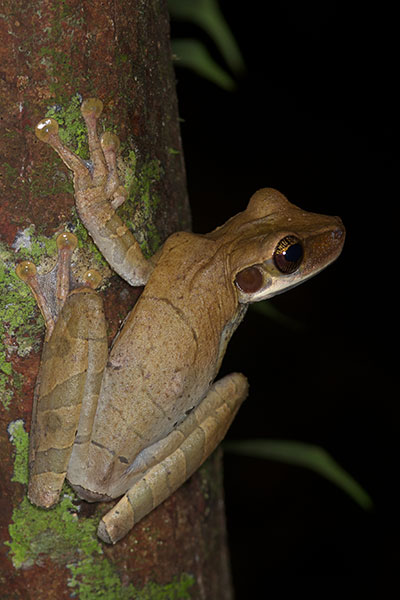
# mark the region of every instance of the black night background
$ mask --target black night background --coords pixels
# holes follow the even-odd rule
[[[294,203],[307,210],[341,216],[348,233],[342,257],[316,278],[272,301],[273,306],[299,326],[284,325],[251,310],[231,342],[221,372],[243,371],[250,379],[250,393],[229,433],[229,439],[265,438],[303,441],[323,446],[371,495],[375,508],[368,514],[338,488],[311,471],[277,462],[225,455],[226,500],[232,567],[237,600],[255,597],[260,582],[276,577],[384,577],[399,568],[399,520],[395,488],[398,469],[399,410],[395,384],[396,325],[398,318],[395,282],[399,267],[397,254],[398,104],[398,20],[391,5],[344,2],[256,2],[236,3],[221,0],[220,6],[242,52],[247,70],[230,93],[186,70],[177,69],[178,93],[194,231],[206,233],[246,206],[251,193],[262,187],[276,187]],[[225,65],[213,42],[197,27],[174,22],[172,37],[201,37],[221,66]]]

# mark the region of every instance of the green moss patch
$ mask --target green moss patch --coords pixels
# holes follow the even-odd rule
[[[15,255],[3,246],[0,245],[0,364],[0,395],[2,406],[8,410],[13,394],[13,390],[21,387],[21,376],[13,370],[11,361],[12,353],[17,352],[19,356],[26,356],[38,342],[38,336],[43,327],[43,319],[38,315],[35,301],[27,285],[18,278],[15,272]],[[21,260],[25,253],[25,248],[21,249]],[[39,252],[37,247],[33,253]]]
[[[55,119],[60,126],[59,132],[60,140],[72,150],[79,156],[85,160],[89,159],[89,152],[87,138],[87,131],[80,109],[82,98],[79,94],[75,94],[67,105],[53,105],[46,112],[45,117],[49,117]],[[70,192],[73,193],[73,188]]]
[[[160,201],[158,196],[153,190],[153,185],[162,178],[162,168],[158,160],[149,159],[139,166],[135,152],[131,149],[123,152],[123,163],[121,167],[122,173],[128,193],[128,199],[118,210],[118,214],[133,232],[145,256],[149,257],[159,248],[161,241],[155,222],[155,213]]]
[[[189,589],[194,584],[194,578],[186,573],[164,585],[150,582],[139,591],[131,583],[127,586],[122,584],[115,566],[104,556],[101,544],[96,534],[99,517],[82,518],[79,514],[79,501],[69,486],[65,485],[62,492],[60,501],[52,510],[44,510],[32,505],[25,496],[20,504],[13,511],[12,522],[9,526],[10,541],[5,543],[10,547],[10,556],[15,569],[31,567],[44,554],[57,563],[66,565],[70,572],[68,584],[80,600],[179,600],[190,599]],[[18,420],[9,424],[8,432],[15,449],[14,470],[13,481],[27,485],[28,475],[28,435],[25,431],[23,421]]]

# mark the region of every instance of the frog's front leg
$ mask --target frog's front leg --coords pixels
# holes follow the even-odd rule
[[[81,111],[87,127],[90,158],[90,164],[85,163],[62,143],[58,134],[58,123],[49,117],[39,122],[36,128],[36,134],[39,139],[47,143],[56,151],[67,166],[74,174],[74,184],[76,205],[79,215],[99,249],[112,268],[131,285],[138,286],[146,283],[153,268],[152,263],[143,256],[139,245],[133,235],[114,211],[126,199],[126,191],[118,179],[116,155],[119,148],[119,138],[111,132],[104,132],[99,139],[97,132],[97,122],[103,106],[99,99],[91,98],[82,102]]]
[[[190,412],[183,422],[166,437],[144,451],[143,455],[138,457],[141,471],[145,474],[138,479],[137,474],[132,471],[132,478],[136,481],[115,506],[99,521],[98,536],[107,543],[115,543],[127,534],[134,525],[177,490],[201,465],[211,454],[224,437],[248,391],[247,379],[241,373],[232,373],[213,384],[206,396],[196,408]]]
[[[17,273],[30,287],[44,316],[46,327],[46,336],[35,394],[30,436],[29,467],[30,473],[28,495],[33,504],[48,508],[56,503],[67,473],[73,446],[83,448],[88,441],[97,405],[102,375],[107,360],[108,350],[105,321],[101,296],[92,289],[98,283],[92,272],[88,272],[87,284],[70,290],[69,262],[76,243],[76,237],[68,232],[57,237],[59,252],[58,264],[53,271],[39,278],[33,263],[26,261],[18,265]]]

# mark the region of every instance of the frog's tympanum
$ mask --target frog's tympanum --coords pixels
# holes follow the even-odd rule
[[[261,189],[252,196],[246,209],[207,235],[179,232],[170,236],[156,255],[146,260],[135,238],[116,214],[116,208],[126,199],[126,191],[119,181],[117,167],[118,137],[109,131],[98,137],[96,124],[102,110],[101,100],[87,99],[81,108],[88,132],[90,163],[81,160],[60,141],[57,122],[47,117],[36,126],[37,137],[51,146],[73,173],[76,205],[80,218],[111,267],[132,286],[146,286],[108,351],[105,318],[96,273],[90,272],[79,285],[70,277],[70,259],[77,242],[75,236],[67,232],[58,236],[59,260],[47,283],[44,287],[32,262],[23,262],[16,268],[20,277],[30,285],[45,319],[46,336],[33,411],[30,444],[30,477],[28,494],[31,502],[47,509],[57,502],[65,477],[80,497],[90,502],[120,499],[100,521],[98,534],[105,542],[116,543],[143,517],[175,491],[197,469],[221,441],[247,393],[247,380],[241,373],[233,373],[214,382],[228,343],[251,302],[264,300],[293,287],[320,272],[340,254],[346,234],[340,218],[308,213],[290,203],[282,194],[272,189]]]

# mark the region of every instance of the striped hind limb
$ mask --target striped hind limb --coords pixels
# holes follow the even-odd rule
[[[160,447],[161,460],[147,470],[132,486],[113,508],[102,517],[98,528],[98,535],[105,542],[114,544],[127,534],[134,525],[176,491],[201,465],[211,454],[224,437],[238,410],[248,393],[247,379],[241,373],[232,373],[213,384],[205,398],[167,438],[161,448],[176,447],[165,457]],[[180,435],[180,444],[175,443],[175,439]]]
[[[28,496],[32,503],[47,509],[57,502],[67,471],[73,447],[90,429],[95,414],[102,376],[108,353],[106,329],[102,298],[94,289],[99,281],[99,274],[94,271],[87,272],[85,280],[74,289],[70,290],[70,263],[73,252],[77,245],[77,238],[67,231],[57,236],[58,262],[54,269],[48,273],[39,277],[35,265],[27,260],[17,266],[17,274],[30,288],[45,319],[46,335],[35,393],[31,425],[29,455],[29,477]]]

